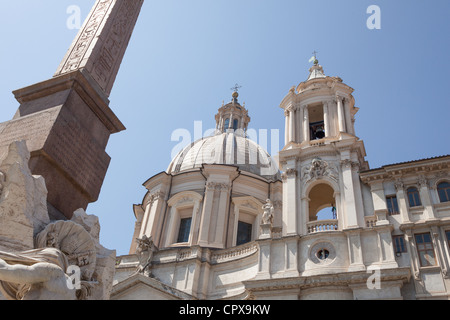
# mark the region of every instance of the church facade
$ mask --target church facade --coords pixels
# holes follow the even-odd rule
[[[153,176],[144,183],[147,192],[141,203],[134,206],[135,228],[129,255],[118,257],[111,299],[182,299],[187,300],[254,299],[447,299],[450,295],[450,155],[389,165],[374,169],[368,165],[363,141],[357,137],[354,125],[357,109],[352,89],[338,77],[327,77],[316,59],[306,81],[291,89],[280,105],[285,117],[285,145],[276,161],[262,148],[246,136],[250,119],[248,110],[238,102],[239,94],[235,92],[230,103],[222,105],[215,118],[216,128],[215,134],[192,143],[176,156],[166,171]]]

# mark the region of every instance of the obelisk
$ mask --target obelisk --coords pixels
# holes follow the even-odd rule
[[[0,125],[0,156],[13,141],[26,140],[27,146],[31,153],[30,168],[33,174],[44,176],[47,185],[49,214],[55,219],[71,218],[74,211],[80,208],[86,209],[89,204],[97,200],[111,159],[105,151],[110,135],[126,129],[109,106],[109,97],[144,0],[97,0],[94,6],[53,77],[43,82],[15,91],[14,94],[20,106],[13,119]]]

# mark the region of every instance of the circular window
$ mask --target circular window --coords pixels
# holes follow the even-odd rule
[[[320,249],[317,253],[316,255],[319,260],[326,260],[329,256],[330,252],[328,250],[324,249]]]
[[[309,257],[312,262],[319,265],[328,265],[332,263],[336,258],[336,250],[333,244],[327,241],[321,241],[311,246],[311,248],[309,252]]]

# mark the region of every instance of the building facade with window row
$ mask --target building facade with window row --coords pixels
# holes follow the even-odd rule
[[[118,257],[112,299],[425,299],[447,299],[450,295],[450,155],[390,165],[371,170],[368,164],[363,141],[356,136],[354,125],[357,109],[352,89],[338,77],[327,77],[316,59],[306,81],[291,89],[280,105],[285,117],[285,144],[276,161],[260,146],[248,137],[249,113],[238,101],[239,94],[234,92],[230,103],[221,105],[215,118],[216,130],[214,134],[194,142],[182,150],[172,161],[167,170],[152,177],[143,184],[147,191],[142,203],[134,205],[136,224],[129,255]]]

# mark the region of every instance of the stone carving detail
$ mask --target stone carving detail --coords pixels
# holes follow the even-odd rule
[[[285,181],[289,178],[296,177],[298,173],[299,172],[295,169],[293,168],[289,168],[284,172],[283,172],[281,176],[283,181]]]
[[[418,181],[418,186],[421,188],[427,188],[428,186],[428,182],[426,178],[422,175],[420,175]]]
[[[75,211],[71,220],[50,222],[47,209],[47,191],[44,179],[38,176],[32,176],[28,166],[30,156],[25,141],[11,143],[9,152],[0,165],[3,192],[0,201],[0,291],[6,299],[45,300],[63,300],[86,299],[95,300],[108,299],[111,291],[114,273],[115,251],[105,249],[99,242],[100,225],[96,216],[89,216],[81,209]]]
[[[221,191],[228,191],[230,188],[230,186],[226,183],[209,182],[206,187],[207,187],[208,190]]]
[[[319,179],[323,177],[328,177],[336,181],[338,180],[338,173],[335,167],[329,164],[325,161],[319,158],[312,159],[311,165],[303,168],[302,173],[302,180],[306,183],[315,179]]]
[[[34,249],[34,236],[41,231],[50,221],[47,208],[47,189],[43,177],[33,176],[28,166],[30,158],[30,154],[27,148],[25,141],[13,142],[9,147],[6,155],[0,165],[0,170],[2,174],[0,178],[1,191],[0,202],[0,250],[5,250],[24,251]]]
[[[353,170],[358,170],[360,166],[360,164],[349,159],[344,159],[346,160],[342,160],[341,163],[342,168],[349,168]]]
[[[55,74],[57,76],[85,68],[90,72],[93,77],[107,95],[111,92],[112,86],[126,48],[128,44],[134,25],[143,2],[143,0],[97,0],[96,4],[83,28],[78,35],[76,40],[70,49],[64,61],[63,61]]]
[[[80,33],[67,58],[64,62],[60,70],[59,69],[55,75],[58,75],[66,73],[77,70],[80,66],[83,59],[88,52],[88,50],[98,31],[103,22],[110,7],[114,0],[102,0],[97,2],[96,6],[93,10],[91,15],[88,20],[84,28]]]
[[[154,244],[152,237],[148,237],[145,235],[142,236],[144,237],[136,239],[137,243],[136,253],[139,259],[139,264],[136,272],[143,274],[147,276],[152,276],[150,272],[151,267],[154,254],[155,251],[157,250]]]

